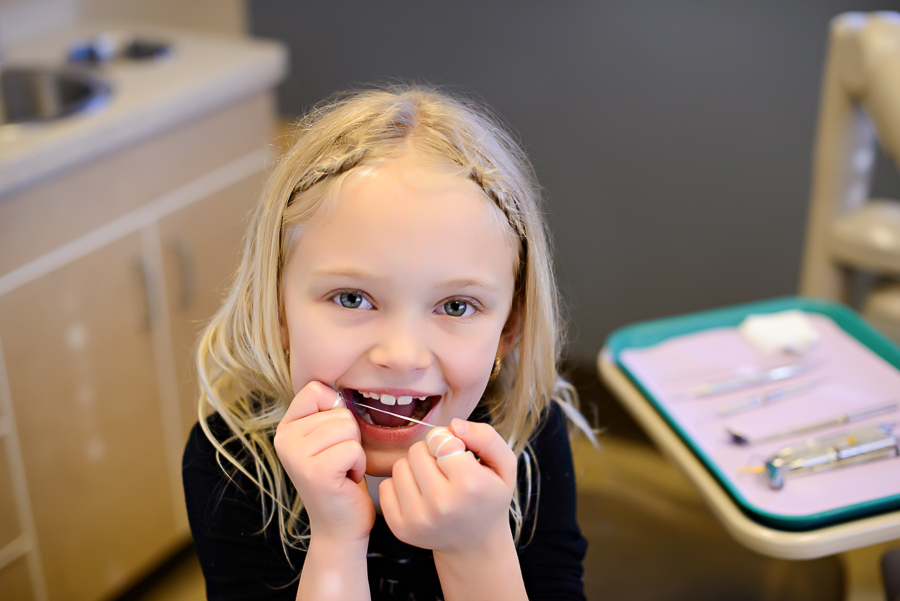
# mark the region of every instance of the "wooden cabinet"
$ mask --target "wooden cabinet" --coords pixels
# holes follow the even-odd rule
[[[27,564],[25,557],[19,556],[9,562],[0,572],[0,591],[4,594],[3,598],[18,601],[32,601],[36,599],[31,584],[31,580]]]
[[[238,263],[247,217],[258,197],[267,160],[273,112],[271,98],[263,94],[49,183],[0,202],[0,256],[11,262],[0,276],[0,540],[0,599],[92,601],[110,597],[134,582],[189,539],[180,479],[180,460],[187,433],[196,420],[196,386],[191,360],[197,332],[218,306],[224,290]],[[23,223],[42,228],[41,234],[3,237],[9,215],[21,215]],[[150,180],[149,191],[133,184]],[[170,173],[157,167],[178,164]],[[77,213],[68,228],[65,217]]]
[[[15,489],[10,471],[9,444],[0,444],[0,560],[5,567],[0,570],[0,591],[4,600],[9,599],[28,601],[34,599],[27,563],[23,550],[25,541],[16,506]],[[5,417],[0,411],[0,432],[9,431]],[[2,437],[8,442],[9,437]]]
[[[165,455],[165,441],[151,334],[144,321],[141,276],[136,266],[141,260],[141,237],[134,233],[30,283],[0,297],[0,325],[10,389],[41,556],[50,599],[91,599],[98,585],[120,586],[135,566],[146,565],[166,552],[176,528]]]

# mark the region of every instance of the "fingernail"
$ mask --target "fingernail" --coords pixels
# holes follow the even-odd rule
[[[340,392],[337,392],[337,397],[334,404],[332,405],[331,409],[332,409],[336,408],[342,404],[343,400],[343,398]]]
[[[469,425],[467,421],[455,418],[451,422],[451,427],[454,433],[458,435],[463,435],[467,432]]]

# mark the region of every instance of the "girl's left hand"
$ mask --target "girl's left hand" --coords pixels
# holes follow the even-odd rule
[[[505,531],[507,539],[510,535],[508,510],[516,482],[517,461],[512,450],[490,425],[454,419],[451,426],[454,437],[444,430],[435,434],[428,442],[418,442],[411,446],[407,457],[396,462],[393,467],[392,477],[381,483],[379,493],[382,511],[389,527],[398,538],[406,543],[440,552],[455,553],[478,549],[488,540]],[[467,448],[477,454],[481,462],[470,452],[463,452]]]

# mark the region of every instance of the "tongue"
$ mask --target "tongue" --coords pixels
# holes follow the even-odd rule
[[[408,421],[406,420],[392,415],[388,415],[377,411],[369,411],[369,414],[373,422],[377,425],[383,427],[394,428],[402,426]]]
[[[380,426],[394,428],[402,426],[406,424],[407,420],[402,417],[397,417],[383,413],[380,411],[368,411],[368,412],[374,423]],[[376,401],[369,401],[370,406],[386,410],[407,417],[411,416],[415,410],[415,402],[405,405],[400,405],[386,406]]]

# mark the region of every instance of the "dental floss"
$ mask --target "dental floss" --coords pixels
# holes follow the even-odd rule
[[[470,451],[465,450],[463,449],[464,450],[459,450],[440,457],[437,457],[436,460],[438,461],[459,455]]]
[[[426,444],[429,444],[431,439],[436,435],[442,433],[446,430],[446,434],[450,434],[449,429],[439,427],[434,429],[427,435],[425,440]]]
[[[436,429],[431,432],[426,440],[430,440],[430,436],[443,431],[447,434],[447,438],[439,444],[434,454],[436,455],[441,446],[448,441],[454,438],[459,439],[455,436],[445,427],[439,426],[393,413],[382,409],[377,408],[354,401],[356,405],[384,413]],[[437,461],[458,455],[467,452],[465,448],[443,456],[436,457]]]
[[[441,441],[435,449],[433,453],[435,457],[439,457],[439,452],[443,445],[454,439],[460,440],[458,438],[452,435],[448,435],[450,436],[445,437],[443,441]]]
[[[436,425],[425,422],[409,417],[401,415],[388,411],[367,405],[354,401],[357,406],[363,407],[380,412],[409,421],[419,424],[434,428],[442,427],[440,426]]]

